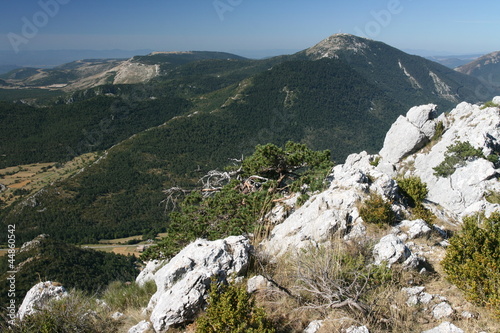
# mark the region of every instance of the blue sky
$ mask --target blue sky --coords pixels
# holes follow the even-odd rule
[[[162,51],[187,50],[210,50],[236,52],[245,55],[257,50],[300,50],[313,45],[330,35],[340,32],[366,36],[404,50],[427,50],[434,54],[453,54],[484,53],[500,50],[500,2],[496,0],[486,1],[412,0],[356,0],[350,1],[286,0],[76,0],[0,0],[0,50],[94,49],[98,50],[113,49],[150,49]]]

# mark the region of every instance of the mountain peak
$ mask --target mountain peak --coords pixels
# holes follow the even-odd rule
[[[340,34],[335,34],[323,40],[314,46],[306,50],[305,51],[306,55],[316,59],[337,57],[336,53],[339,51],[349,51],[355,53],[361,52],[369,47],[369,43],[374,41],[368,39],[349,34],[343,33],[338,33]]]

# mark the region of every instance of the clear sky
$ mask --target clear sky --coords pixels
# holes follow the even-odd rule
[[[301,50],[311,46],[331,35],[340,32],[360,35],[381,41],[403,50],[427,50],[436,55],[443,53],[453,54],[484,53],[500,50],[500,0],[481,1],[437,0],[354,0],[350,1],[324,0],[117,0],[0,0],[0,50],[19,50],[90,49],[98,50],[117,49],[133,50],[148,49],[163,51],[186,50],[209,50],[248,53],[257,50]]]

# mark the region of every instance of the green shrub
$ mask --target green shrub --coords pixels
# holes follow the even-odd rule
[[[489,202],[493,204],[500,204],[500,192],[492,191],[490,191],[485,194],[485,199]]]
[[[21,333],[109,333],[118,332],[119,321],[114,320],[110,317],[110,313],[97,303],[96,300],[74,290],[70,295],[59,300],[52,301],[47,307],[29,316],[27,316],[15,326],[8,327],[0,327],[0,331],[4,332]]]
[[[488,218],[483,218],[479,216],[473,216],[465,218],[462,230],[452,238],[450,240],[450,245],[447,249],[445,257],[442,262],[443,267],[449,280],[464,292],[466,298],[470,301],[481,306],[489,307],[494,312],[496,316],[500,317],[500,213],[494,213]]]
[[[381,158],[382,157],[378,156],[376,157],[368,163],[371,163],[369,164],[375,167],[377,167],[379,165]]]
[[[412,176],[413,177],[402,178],[398,178],[397,181],[399,187],[403,194],[404,195],[412,200],[413,205],[421,204],[428,194],[428,189],[426,184],[421,181],[420,177]]]
[[[208,299],[208,305],[205,314],[198,318],[196,322],[196,333],[219,333],[223,332],[234,333],[272,333],[276,332],[267,318],[264,309],[255,306],[254,301],[248,293],[243,285],[239,286],[234,285],[226,286],[215,283],[212,283]]]
[[[439,140],[442,136],[445,130],[445,129],[444,125],[442,121],[441,121],[437,123],[435,127],[435,132],[432,138],[431,137],[431,142],[434,142]]]
[[[377,194],[371,194],[369,198],[363,202],[359,209],[359,213],[363,220],[367,223],[371,223],[375,224],[379,226],[388,225],[394,225],[396,217],[390,203],[385,201],[383,197]]]
[[[134,282],[132,283],[124,283],[120,281],[116,281],[111,283],[104,292],[102,298],[113,310],[120,311],[124,311],[131,308],[139,309],[143,307],[146,307],[151,297],[156,291],[156,283],[153,281],[148,281],[142,286],[140,286]]]
[[[445,155],[445,159],[439,165],[434,168],[434,175],[440,177],[447,177],[453,174],[457,167],[464,166],[466,162],[478,158],[485,158],[484,154],[482,153],[481,149],[477,149],[472,146],[469,142],[458,142],[454,144],[449,146]]]
[[[490,107],[500,107],[500,105],[497,104],[492,101],[489,101],[485,103],[481,108],[482,109],[484,109]]]
[[[423,202],[428,194],[428,189],[426,185],[419,177],[414,176],[410,177],[401,177],[397,179],[397,182],[401,192],[410,202],[409,203],[413,216],[418,219],[422,219],[430,223],[434,220],[435,216],[427,209],[423,206]]]

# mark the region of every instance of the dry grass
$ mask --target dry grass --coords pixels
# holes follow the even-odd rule
[[[4,169],[0,169],[0,183],[8,188],[0,194],[0,198],[4,203],[8,205],[12,204],[15,200],[19,199],[20,195],[14,194],[14,191],[21,189],[27,191],[27,194],[32,194],[44,187],[52,183],[69,177],[90,164],[98,158],[97,154],[93,153],[89,153],[78,157],[66,163],[61,168],[56,168],[56,163],[41,163],[9,167]]]

